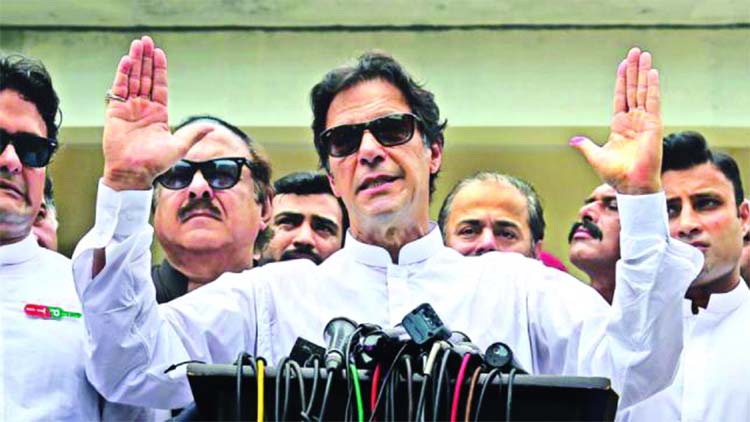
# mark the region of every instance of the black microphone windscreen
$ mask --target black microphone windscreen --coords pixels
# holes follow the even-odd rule
[[[326,369],[336,369],[340,368],[344,360],[344,353],[346,345],[352,334],[356,329],[356,323],[347,318],[342,317],[338,317],[331,320],[324,329],[324,337],[328,346],[325,358]]]

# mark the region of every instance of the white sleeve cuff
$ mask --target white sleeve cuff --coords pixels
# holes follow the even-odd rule
[[[653,194],[637,195],[631,195],[617,194],[617,198],[621,229],[620,237],[621,257],[625,258],[638,256],[642,248],[646,248],[652,241],[661,239],[669,241],[669,228],[668,224],[665,193],[661,191]]]
[[[114,235],[128,236],[138,231],[148,224],[151,208],[153,189],[141,191],[115,191],[104,184],[100,178],[98,187],[96,211],[95,231],[108,240]]]

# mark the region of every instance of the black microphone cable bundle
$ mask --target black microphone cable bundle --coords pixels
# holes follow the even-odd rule
[[[298,339],[289,357],[282,358],[275,369],[274,412],[265,415],[265,360],[242,353],[237,357],[236,419],[240,421],[243,407],[242,378],[243,365],[250,365],[257,379],[257,418],[259,422],[272,418],[277,421],[288,420],[322,421],[334,419],[355,420],[359,422],[400,420],[423,421],[449,420],[478,421],[484,400],[496,402],[500,395],[493,395],[493,400],[488,399],[488,391],[494,380],[498,378],[499,394],[504,389],[500,373],[508,373],[504,419],[509,420],[512,413],[512,393],[515,373],[525,373],[513,366],[512,352],[508,346],[499,342],[493,343],[483,354],[464,333],[450,331],[429,304],[422,304],[405,316],[400,325],[394,328],[385,328],[372,324],[358,324],[345,317],[334,318],[325,327],[323,336],[327,343],[325,349],[302,338]],[[340,394],[335,400],[339,407],[331,408],[332,386],[346,382],[346,402]],[[369,401],[361,381],[362,377],[369,378]],[[491,414],[497,420],[503,412],[495,405]],[[308,395],[305,379],[311,379],[311,388]],[[321,381],[326,383],[320,388]]]

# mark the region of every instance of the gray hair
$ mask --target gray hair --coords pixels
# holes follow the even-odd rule
[[[532,238],[532,245],[537,243],[543,239],[546,225],[544,218],[542,205],[539,196],[531,184],[520,178],[495,172],[483,171],[474,174],[457,182],[446,197],[440,209],[438,220],[438,224],[445,240],[446,234],[446,226],[448,217],[451,211],[454,198],[463,189],[472,184],[486,181],[505,182],[516,188],[526,199],[528,214],[527,220],[530,230]]]

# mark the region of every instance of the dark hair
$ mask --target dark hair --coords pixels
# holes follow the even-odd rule
[[[18,92],[22,98],[34,104],[45,124],[48,138],[57,139],[59,124],[55,123],[58,113],[61,113],[59,109],[59,99],[53,87],[50,75],[41,62],[18,54],[12,55],[0,55],[0,92],[8,89]]]
[[[714,152],[708,147],[705,139],[700,133],[691,131],[672,133],[663,139],[662,173],[671,170],[685,170],[706,163],[710,163],[725,175],[725,177],[733,184],[736,205],[739,207],[744,198],[741,176],[736,161],[728,155],[720,152]]]
[[[256,202],[261,203],[267,199],[271,194],[271,185],[270,180],[272,171],[270,162],[261,149],[260,145],[250,138],[244,131],[220,118],[212,115],[195,115],[187,118],[175,127],[174,132],[195,122],[208,121],[217,124],[227,129],[241,139],[245,144],[250,152],[251,160],[255,165],[252,175],[256,188]]]
[[[452,204],[455,197],[466,187],[474,183],[486,181],[504,182],[509,184],[514,187],[523,195],[526,200],[528,214],[527,219],[532,238],[532,246],[543,239],[546,226],[544,218],[543,209],[540,198],[532,185],[522,179],[513,176],[492,172],[484,171],[486,172],[478,172],[466,178],[459,181],[451,190],[446,197],[440,209],[439,213],[438,224],[445,240],[447,235],[446,230],[447,219],[452,209]]]
[[[314,135],[314,140],[321,167],[328,171],[328,155],[320,141],[320,135],[326,128],[327,113],[331,103],[337,94],[362,82],[380,79],[393,84],[403,95],[412,112],[419,117],[421,121],[420,128],[422,132],[425,146],[429,147],[435,143],[442,145],[444,141],[443,133],[447,123],[444,119],[441,123],[439,109],[434,99],[434,95],[413,79],[394,58],[383,52],[371,51],[360,56],[355,64],[343,66],[332,70],[325,75],[322,81],[315,85],[311,92],[311,104],[314,117],[312,127]],[[430,175],[429,183],[431,195],[434,191],[437,173]]]
[[[55,208],[54,196],[53,185],[52,180],[48,171],[45,177],[44,194],[44,202],[47,208]]]
[[[174,132],[193,123],[201,121],[208,121],[219,125],[227,129],[241,139],[247,147],[250,154],[251,160],[254,164],[252,173],[252,177],[256,194],[256,202],[261,205],[267,200],[271,200],[273,193],[270,180],[272,172],[270,161],[267,157],[259,144],[243,131],[237,127],[218,117],[211,115],[195,115],[187,118],[175,127]],[[267,226],[264,231],[258,233],[254,246],[256,250],[262,250],[270,239],[272,234],[271,228]]]
[[[274,182],[274,190],[276,195],[285,194],[307,195],[320,194],[328,194],[334,197],[337,201],[340,207],[342,215],[341,229],[343,235],[349,227],[348,213],[345,206],[340,198],[336,198],[331,188],[327,177],[323,174],[312,172],[295,172],[284,176]]]

